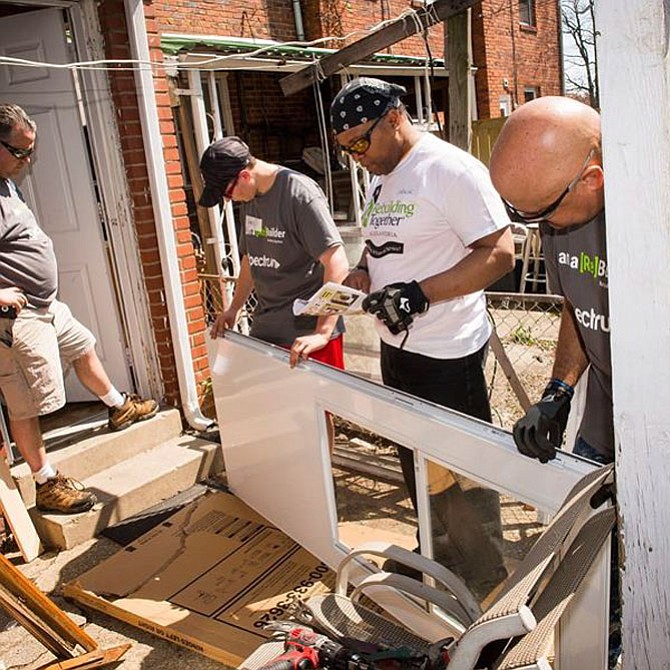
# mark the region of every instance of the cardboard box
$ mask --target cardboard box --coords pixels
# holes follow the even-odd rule
[[[263,629],[264,622],[286,618],[292,603],[318,593],[332,590],[335,576],[324,564],[232,495],[217,492],[206,494],[114,556],[65,586],[63,591],[67,597],[229,665],[236,666],[269,636]]]

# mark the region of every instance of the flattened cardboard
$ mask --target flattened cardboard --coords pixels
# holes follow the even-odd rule
[[[115,555],[64,587],[65,595],[81,603],[229,665],[236,666],[269,636],[263,629],[264,622],[285,618],[292,602],[333,589],[334,575],[324,564],[232,495],[217,492],[204,495]]]

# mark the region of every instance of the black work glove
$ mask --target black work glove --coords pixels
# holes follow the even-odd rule
[[[519,451],[526,456],[539,459],[543,464],[555,458],[557,449],[561,447],[569,413],[571,400],[574,393],[571,387],[552,380],[545,389],[542,399],[536,404],[530,407],[525,416],[516,423],[513,428],[513,437]]]
[[[382,289],[369,294],[364,300],[362,306],[365,311],[374,315],[384,323],[392,334],[396,335],[407,330],[412,323],[414,315],[424,313],[429,308],[429,302],[416,280],[408,283],[395,283],[387,285]]]

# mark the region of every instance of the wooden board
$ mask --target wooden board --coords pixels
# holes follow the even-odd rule
[[[53,646],[65,653],[79,645],[87,651],[93,651],[97,649],[97,643],[85,631],[80,628],[24,575],[4,557],[0,554],[0,584],[7,593],[20,600],[23,614],[30,619],[35,630],[40,629],[43,634],[51,638]]]
[[[461,12],[476,4],[476,0],[436,0],[426,8],[416,11],[414,17],[403,15],[388,23],[378,30],[332,54],[323,58],[319,61],[280,79],[280,85],[285,97],[307,87],[316,81],[324,79],[350,65],[361,61],[379,51]]]
[[[9,467],[3,454],[0,454],[0,502],[5,518],[11,529],[25,561],[30,562],[40,554],[42,550],[40,540],[16,485],[11,475]]]
[[[130,643],[107,649],[100,649],[95,640],[76,624],[64,611],[59,608],[10,562],[0,554],[0,608],[12,617],[52,653],[58,658],[50,662],[41,670],[70,670],[100,667],[114,663],[120,659],[130,646]]]

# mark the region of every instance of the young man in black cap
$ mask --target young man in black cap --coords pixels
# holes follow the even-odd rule
[[[347,275],[349,267],[340,236],[332,219],[325,196],[317,184],[306,176],[278,165],[265,162],[252,156],[247,145],[237,137],[227,137],[211,144],[202,156],[200,166],[205,185],[199,204],[210,208],[227,199],[242,203],[240,214],[242,229],[240,238],[241,270],[231,303],[217,319],[212,329],[212,336],[216,337],[235,325],[241,310],[253,288],[259,301],[253,315],[251,335],[258,338],[290,349],[290,362],[292,367],[301,359],[312,358],[340,368],[344,367],[342,341],[342,321],[336,316],[294,316],[292,309],[295,298],[309,298],[327,281],[341,282]]]
[[[330,110],[337,145],[373,174],[363,215],[365,249],[356,270],[349,275],[347,284],[371,292],[363,307],[378,318],[377,328],[381,341],[381,365],[384,384],[489,422],[491,415],[483,368],[491,328],[487,318],[484,289],[514,267],[514,247],[507,214],[483,164],[465,152],[414,126],[400,98],[407,91],[401,86],[363,76],[347,83],[335,97]],[[487,579],[495,580],[505,574],[500,548],[501,536],[498,497],[457,476],[441,476],[435,467],[430,475],[434,546],[435,556],[484,594]],[[401,447],[399,453],[406,483],[416,506],[413,451]],[[485,533],[477,538],[475,528],[460,530],[463,512],[470,514],[476,507]]]

